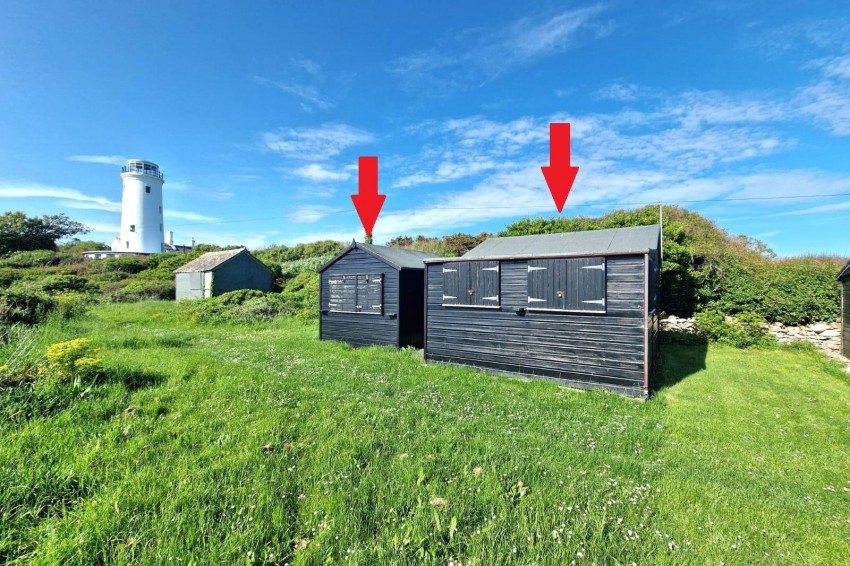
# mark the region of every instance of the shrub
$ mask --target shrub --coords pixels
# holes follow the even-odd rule
[[[770,321],[793,325],[802,325],[814,322],[836,320],[840,315],[840,286],[834,278],[843,262],[836,258],[802,257],[777,261],[767,260],[745,264],[737,261],[727,267],[713,294],[713,298],[707,308],[734,315],[751,311],[757,312]]]
[[[54,251],[47,250],[36,250],[32,251],[23,251],[15,253],[0,262],[4,266],[17,268],[40,267],[55,265],[57,261],[57,257]]]
[[[251,299],[261,297],[265,294],[262,291],[250,289],[241,289],[223,293],[214,299],[215,303],[226,306],[240,305]]]
[[[715,310],[708,310],[696,314],[696,325],[699,332],[709,340],[734,346],[739,348],[766,347],[776,343],[764,327],[765,320],[755,312],[742,313],[735,318],[729,317],[723,313]]]
[[[115,299],[120,302],[130,302],[142,300],[171,300],[175,299],[175,284],[173,278],[168,280],[153,280],[137,279],[131,281],[115,294]]]
[[[281,292],[281,296],[287,305],[286,313],[290,315],[294,315],[300,318],[310,319],[318,317],[318,300],[320,281],[320,277],[318,273],[314,272],[302,272],[297,275],[288,281]]]
[[[341,252],[347,245],[340,242],[329,240],[324,240],[305,244],[299,244],[290,248],[285,246],[271,246],[267,248],[255,251],[254,255],[263,262],[268,264],[283,263],[316,257],[332,257]]]
[[[95,300],[93,296],[87,293],[71,292],[62,292],[53,296],[56,302],[55,313],[63,319],[71,319],[84,315],[88,308]]]
[[[6,288],[10,286],[14,283],[22,278],[22,274],[20,270],[12,268],[0,268],[0,288]]]
[[[95,357],[97,353],[89,339],[85,338],[79,338],[73,340],[56,343],[48,347],[46,352],[47,370],[59,377],[65,382],[75,381],[85,379],[89,380],[98,376],[102,371],[100,361]]]
[[[44,293],[25,290],[8,290],[0,294],[0,323],[9,324],[13,323],[34,324],[41,322],[57,307],[57,301]]]
[[[124,257],[110,258],[99,260],[94,264],[94,271],[107,273],[116,272],[127,274],[135,274],[140,272],[145,269],[145,262],[141,257],[133,256],[128,256]]]
[[[242,322],[254,322],[282,316],[294,316],[298,318],[313,318],[317,317],[318,273],[303,273],[292,279],[282,293],[264,293],[253,290],[239,290],[223,294],[217,297],[195,300],[188,300],[181,303],[181,310],[196,322],[221,322],[225,321]]]
[[[88,286],[88,279],[75,275],[54,275],[43,279],[40,283],[41,289],[47,292],[78,291],[84,291]]]

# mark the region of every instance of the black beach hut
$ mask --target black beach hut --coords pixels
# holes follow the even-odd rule
[[[318,270],[321,276],[320,297],[320,339],[344,341],[356,346],[386,344],[402,347],[407,346],[422,348],[424,336],[424,259],[439,257],[432,254],[353,242],[350,246]]]
[[[841,331],[842,354],[846,357],[850,358],[850,263],[849,261],[839,274],[838,279],[841,284],[842,289],[841,298],[842,296],[841,309],[842,314]]]
[[[634,396],[647,396],[656,353],[659,310],[659,263],[660,227],[658,225],[591,231],[488,239],[460,258],[426,259],[426,360],[465,364],[505,373],[548,378],[572,387],[587,388],[602,387]]]

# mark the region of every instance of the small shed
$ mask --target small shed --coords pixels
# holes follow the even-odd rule
[[[850,358],[850,262],[848,262],[839,274],[837,278],[841,284],[842,290],[841,313],[842,311],[841,334],[842,354],[846,357]]]
[[[245,248],[236,249],[207,253],[175,270],[176,299],[198,299],[216,296],[226,292],[243,289],[251,289],[267,292],[273,289],[273,272]]]
[[[320,292],[320,339],[342,341],[357,346],[385,344],[401,347],[410,346],[421,348],[424,340],[424,259],[439,257],[432,254],[353,242],[350,246],[319,269],[321,279]]]
[[[578,388],[605,388],[635,396],[648,396],[657,346],[660,298],[659,269],[660,226],[647,226],[591,231],[488,239],[460,258],[425,259],[427,292],[425,360],[463,364],[509,374],[540,377]]]

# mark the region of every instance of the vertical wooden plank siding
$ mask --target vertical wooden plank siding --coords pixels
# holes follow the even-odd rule
[[[644,303],[646,307],[644,310],[644,375],[643,392],[644,396],[649,396],[650,359],[650,333],[651,329],[649,316],[650,306],[650,287],[649,254],[644,254]]]
[[[320,305],[321,329],[320,339],[343,341],[356,346],[379,344],[399,345],[399,271],[370,254],[355,248],[321,273]],[[329,311],[329,280],[332,275],[349,274],[377,274],[384,273],[383,288],[383,315],[329,312],[325,315],[323,311]]]
[[[529,260],[500,261],[500,308],[446,307],[443,303],[443,266],[450,267],[454,262],[430,264],[426,268],[426,360],[464,364],[507,373],[548,378],[564,384],[579,387],[603,387],[636,396],[642,396],[647,378],[647,264],[645,255],[607,257],[606,280],[606,313],[537,312],[528,310]]]
[[[841,313],[842,311],[841,336],[842,348],[845,358],[850,358],[850,275],[841,284]]]
[[[226,292],[241,289],[253,289],[265,292],[271,291],[273,283],[273,275],[270,270],[263,265],[257,260],[245,253],[236,256],[222,265],[214,271],[214,287],[211,295],[216,296]]]

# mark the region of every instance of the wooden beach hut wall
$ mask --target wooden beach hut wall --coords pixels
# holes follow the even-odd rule
[[[422,348],[424,339],[424,259],[438,257],[432,254],[354,242],[349,247],[318,270],[321,276],[320,295],[320,339],[342,341],[357,346],[385,344],[401,347],[409,346]]]
[[[843,356],[850,358],[850,262],[849,262],[838,275],[838,279],[841,284],[842,289],[841,296],[841,347]]]
[[[657,345],[660,298],[659,268],[660,226],[651,226],[489,239],[459,258],[426,259],[426,360],[464,364],[510,374],[548,378],[566,385],[582,388],[602,387],[634,396],[648,395]]]

